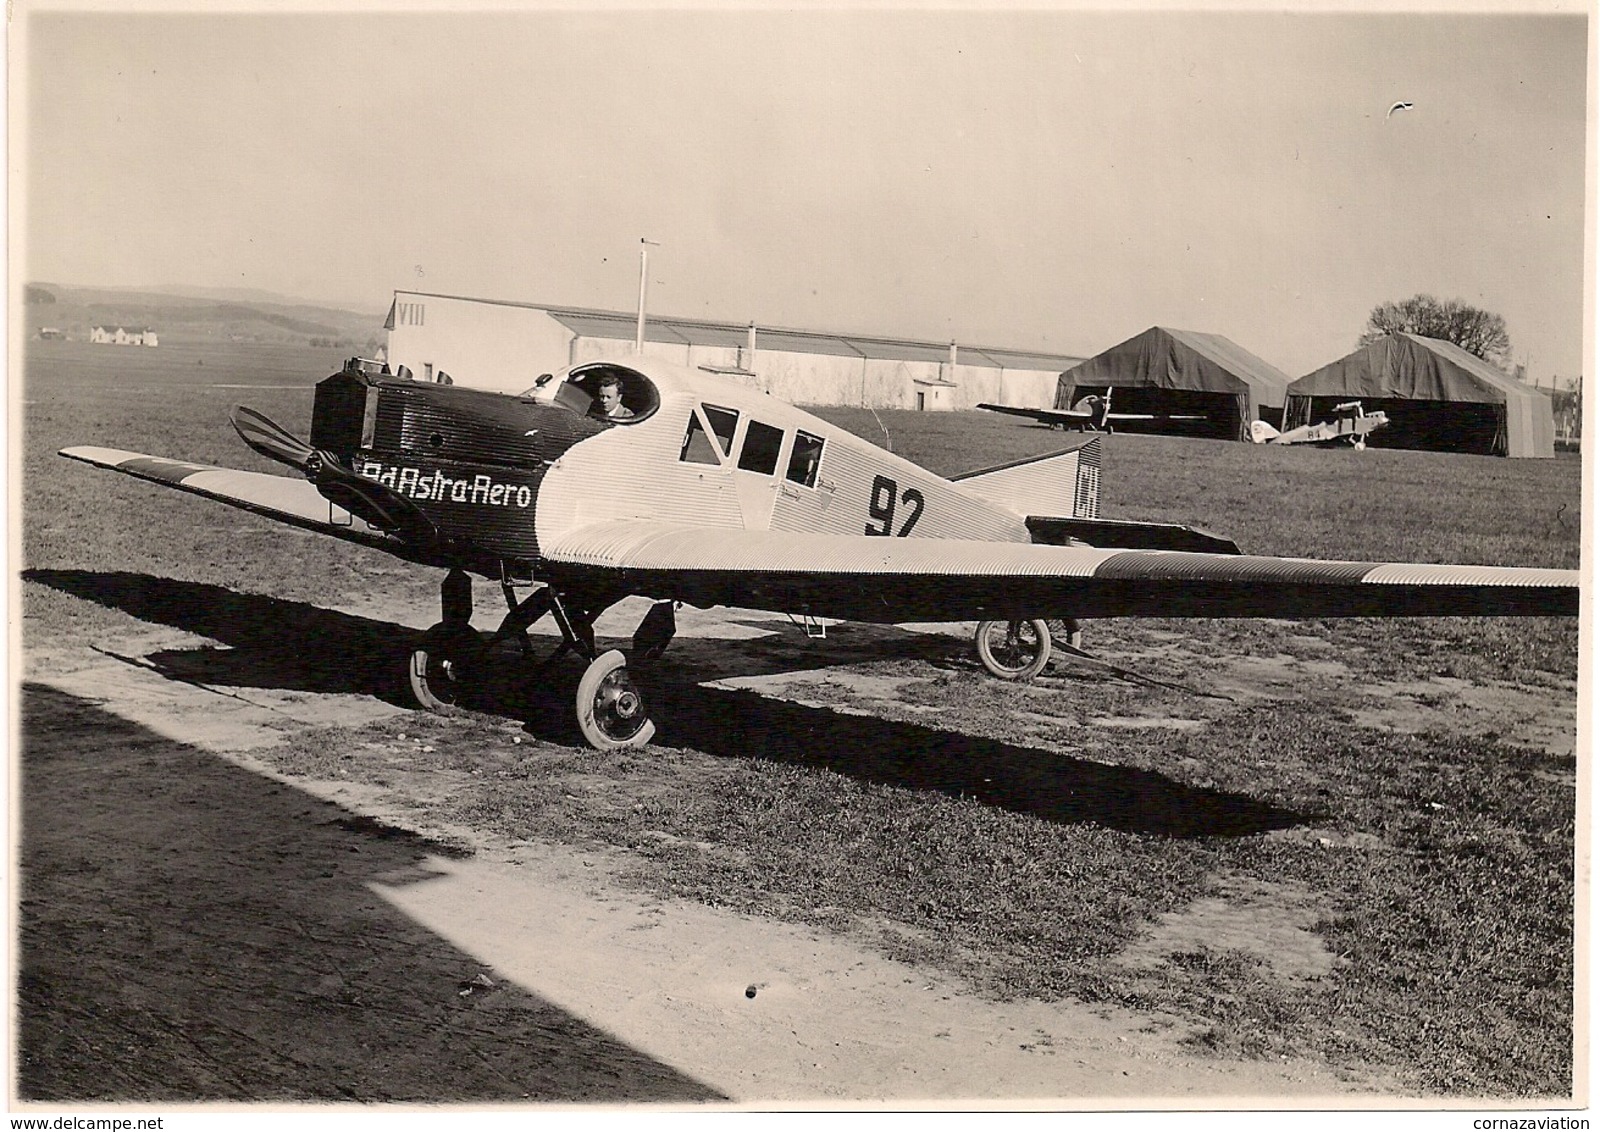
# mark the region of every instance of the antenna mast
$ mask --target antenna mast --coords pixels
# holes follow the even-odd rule
[[[636,353],[643,354],[648,275],[648,246],[660,246],[658,242],[641,237],[641,254],[635,348]]]

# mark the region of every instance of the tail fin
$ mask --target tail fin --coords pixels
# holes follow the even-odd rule
[[[1240,554],[1239,547],[1231,540],[1200,529],[1173,524],[1101,519],[1100,515],[1101,437],[1091,436],[1064,450],[953,478],[969,490],[1022,515],[1035,542],[1061,545],[1069,542],[1104,548],[1182,550],[1221,554]]]
[[[966,489],[1021,515],[1063,515],[1089,519],[1098,518],[1100,513],[1101,437],[1092,435],[1056,452],[952,477]]]

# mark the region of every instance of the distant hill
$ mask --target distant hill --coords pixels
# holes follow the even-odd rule
[[[383,341],[386,309],[361,312],[235,289],[207,294],[191,288],[174,288],[169,291],[87,287],[39,282],[25,286],[25,324],[30,337],[46,326],[64,331],[69,338],[87,339],[93,325],[155,330],[162,343],[233,341],[330,345],[364,351]]]
[[[329,306],[327,302],[312,304],[310,300],[255,288],[234,287],[203,288],[177,285],[153,289],[167,295],[255,304],[302,306],[308,305]]]

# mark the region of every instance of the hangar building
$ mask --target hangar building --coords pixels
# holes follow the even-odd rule
[[[1053,407],[1066,410],[1090,394],[1110,395],[1111,413],[1151,414],[1149,421],[1114,421],[1118,430],[1249,441],[1251,424],[1260,418],[1276,424],[1281,416],[1289,376],[1223,336],[1156,326],[1100,353],[1060,375]]]
[[[644,354],[715,373],[760,389],[792,403],[934,410],[967,409],[982,401],[1040,405],[1053,395],[1060,371],[1082,360],[1076,357],[893,338],[762,327],[746,324],[651,316],[645,326]],[[633,353],[637,326],[635,313],[553,306],[396,290],[387,321],[389,365],[398,372],[403,365],[416,380],[456,383],[514,393],[528,389],[540,374],[601,357]]]
[[[1283,428],[1329,419],[1334,405],[1359,399],[1365,412],[1384,411],[1390,424],[1368,436],[1368,446],[1445,451],[1530,458],[1554,456],[1554,419],[1552,401],[1546,394],[1517,380],[1453,343],[1399,332],[1377,340],[1297,380],[1289,386]]]

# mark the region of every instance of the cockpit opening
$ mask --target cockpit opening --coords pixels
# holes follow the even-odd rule
[[[660,407],[660,395],[654,383],[637,371],[617,364],[601,362],[574,368],[551,397],[544,377],[525,395],[552,399],[555,404],[582,415],[615,424],[633,424],[648,418]]]

